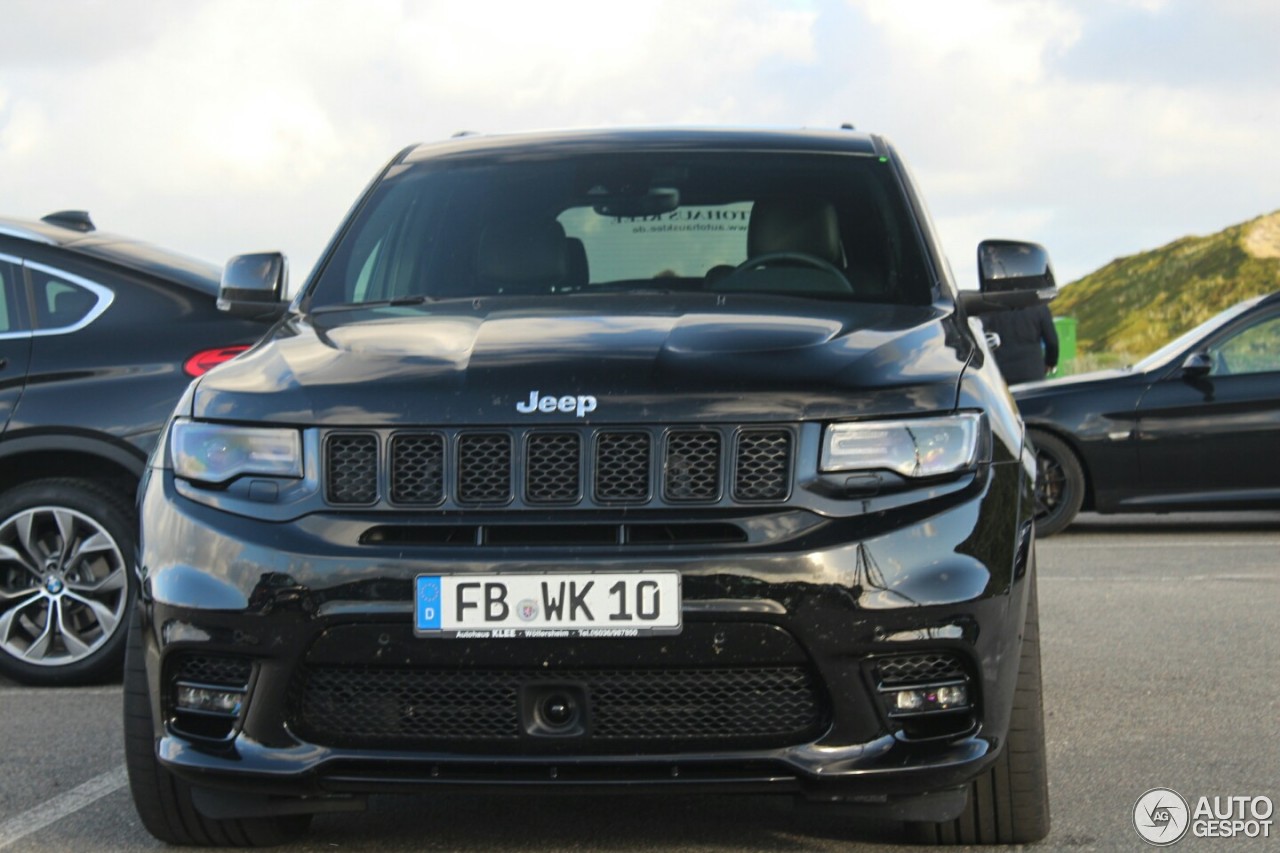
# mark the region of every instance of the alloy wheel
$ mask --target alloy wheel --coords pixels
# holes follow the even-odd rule
[[[123,616],[128,599],[127,566],[117,543],[97,519],[67,507],[40,506],[20,511],[0,523],[0,649],[18,661],[37,666],[63,666],[87,658],[112,637]]]

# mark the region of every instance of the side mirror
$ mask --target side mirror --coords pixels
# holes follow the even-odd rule
[[[967,310],[975,315],[1047,303],[1057,296],[1056,284],[1047,251],[1039,244],[1007,240],[985,240],[978,246],[979,293],[971,295],[965,294],[962,299]]]
[[[1183,376],[1200,377],[1209,375],[1212,370],[1213,364],[1211,356],[1206,351],[1197,351],[1189,354],[1184,360],[1181,366]]]
[[[216,308],[237,316],[259,319],[276,319],[283,314],[287,306],[285,299],[288,273],[287,260],[280,252],[266,252],[232,256],[223,269]]]

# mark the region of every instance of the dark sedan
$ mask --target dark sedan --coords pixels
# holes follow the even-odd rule
[[[1037,489],[1037,533],[1046,536],[1063,530],[1082,509],[1103,513],[1246,509],[1280,505],[1280,350],[1280,296],[1279,292],[1245,301],[1217,315],[1131,367],[1015,386],[1012,390],[1037,450],[1039,469]]]

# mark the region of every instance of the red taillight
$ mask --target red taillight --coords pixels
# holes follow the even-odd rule
[[[199,377],[221,363],[229,361],[250,348],[246,345],[226,347],[214,348],[201,351],[190,357],[183,365],[184,370],[190,377]]]

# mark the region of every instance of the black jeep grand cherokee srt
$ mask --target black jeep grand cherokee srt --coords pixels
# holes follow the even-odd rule
[[[271,844],[301,833],[312,813],[358,807],[368,793],[527,788],[554,791],[773,791],[905,820],[940,842],[1013,842],[1040,839],[1048,829],[1033,542],[1033,466],[1013,404],[970,314],[1044,298],[1053,288],[1046,255],[1037,245],[991,240],[980,251],[983,290],[960,298],[907,168],[884,138],[851,132],[679,131],[584,132],[461,138],[401,151],[368,188],[275,332],[248,353],[192,384],[153,458],[142,496],[141,597],[126,669],[126,747],[133,795],[145,826],[173,843]],[[280,297],[283,258],[269,254],[235,257],[223,273],[223,306],[248,312]]]

